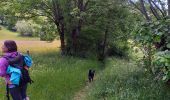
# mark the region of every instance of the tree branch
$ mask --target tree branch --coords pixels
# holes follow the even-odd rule
[[[156,18],[158,20],[162,19],[161,18],[156,9],[153,7],[152,2],[153,1],[149,0],[148,1],[150,5],[150,8],[152,13]]]
[[[86,10],[90,0],[87,0],[85,4],[84,5],[84,10]]]
[[[160,11],[163,17],[167,16],[165,15],[167,14],[163,12],[165,11],[161,10],[161,8],[152,0],[151,0],[151,4],[152,2],[156,8]]]
[[[159,4],[161,5],[162,11],[163,11],[166,16],[167,14],[165,7],[165,6],[161,0],[158,0]]]
[[[145,17],[147,21],[150,21],[151,19],[148,14],[146,8],[144,4],[144,0],[140,0],[140,3],[142,11],[143,12]]]
[[[136,7],[143,15],[143,12],[133,1],[129,0],[129,1],[133,6],[134,4],[135,9]]]

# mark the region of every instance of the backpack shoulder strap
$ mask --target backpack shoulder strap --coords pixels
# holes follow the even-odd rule
[[[18,67],[15,65],[23,66],[24,65],[23,62],[23,56],[21,55],[17,55],[16,57],[4,56],[2,57],[4,58],[8,61],[9,65],[13,66],[14,67]]]

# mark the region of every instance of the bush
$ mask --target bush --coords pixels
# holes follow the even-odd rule
[[[29,37],[33,36],[33,28],[30,23],[29,23],[25,21],[18,21],[16,24],[16,28],[18,32],[19,32],[21,36],[31,36]]]
[[[113,45],[114,46],[109,47],[107,51],[107,55],[110,56],[115,56],[124,57],[128,55],[128,50],[130,49],[126,46],[122,47],[118,47]]]
[[[156,75],[157,73],[157,78],[160,79],[161,79],[166,82],[169,81],[170,81],[170,51],[166,50],[167,51],[163,51],[157,52],[154,56],[153,62],[155,73]]]
[[[55,25],[51,24],[45,24],[47,25],[43,25],[41,29],[40,36],[40,40],[43,41],[54,41],[52,40],[56,39],[57,35],[56,29],[57,30],[55,27]]]
[[[7,29],[11,31],[16,32],[15,23],[16,25],[17,18],[15,17],[10,17],[7,19],[5,19],[5,23],[2,24],[7,27]]]

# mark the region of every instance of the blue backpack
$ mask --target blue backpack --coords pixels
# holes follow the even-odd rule
[[[28,55],[23,55],[24,59],[25,65],[29,68],[32,66],[33,62],[31,57],[27,54]]]

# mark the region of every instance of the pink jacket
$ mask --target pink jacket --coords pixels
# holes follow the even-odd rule
[[[6,59],[6,58],[1,57],[0,60],[0,77],[1,77],[5,78],[6,82],[6,83],[10,80],[10,76],[6,74],[6,72],[8,65],[9,65],[7,60]],[[18,52],[14,52],[10,53],[6,53],[3,55],[8,56],[15,57]]]

